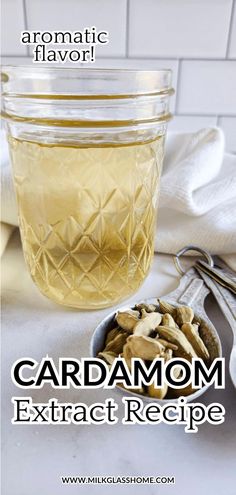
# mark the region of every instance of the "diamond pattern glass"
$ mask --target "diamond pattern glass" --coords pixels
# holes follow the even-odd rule
[[[138,288],[148,272],[153,254],[154,234],[157,201],[163,153],[163,137],[147,142],[83,147],[59,144],[49,145],[19,140],[11,137],[10,142],[15,184],[18,201],[21,236],[26,261],[33,279],[41,292],[58,303],[84,309],[104,307],[122,300]]]

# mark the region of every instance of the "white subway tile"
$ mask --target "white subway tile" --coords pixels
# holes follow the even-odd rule
[[[172,121],[170,122],[169,126],[169,130],[172,132],[195,132],[199,130],[200,129],[207,127],[212,127],[216,126],[217,122],[217,117],[215,116],[185,116],[177,115],[179,116],[174,116]]]
[[[171,69],[173,74],[172,86],[175,90],[177,88],[178,66],[178,60],[168,60],[160,59],[162,60],[134,59],[112,59],[108,58],[102,59],[103,58],[97,59],[95,63],[93,64],[84,65],[84,67],[110,68],[125,69],[150,70],[167,69]],[[175,95],[172,95],[170,102],[170,110],[173,112],[175,108]]]
[[[180,73],[178,104],[178,113],[189,114],[218,115],[216,114],[231,115],[236,114],[236,61],[183,61],[181,66]]]
[[[130,0],[130,7],[129,52],[131,56],[176,57],[204,58],[209,57],[213,58],[224,57],[226,52],[228,31],[231,11],[232,0],[144,0]]]
[[[126,44],[126,0],[78,0],[48,0],[44,2],[40,0],[27,0],[27,11],[28,25],[29,29],[37,31],[42,30],[63,30],[80,31],[87,27],[95,26],[99,30],[109,30],[110,38],[109,44],[96,47],[96,55],[101,56],[124,56]]]
[[[226,142],[226,150],[236,152],[236,116],[233,117],[220,117],[219,121],[219,125],[223,130],[225,134]]]
[[[23,6],[22,0],[2,0],[2,20],[1,24],[2,28],[1,38],[2,40],[2,44],[1,51],[3,56],[10,55],[26,55],[27,51],[26,47],[20,43],[21,31],[25,29],[24,23],[24,19]]]
[[[231,31],[230,41],[229,50],[229,57],[232,58],[236,58],[236,3],[234,0],[234,9],[232,22]]]

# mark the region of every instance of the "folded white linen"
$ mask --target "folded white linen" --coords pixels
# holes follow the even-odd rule
[[[227,255],[236,253],[236,155],[224,153],[224,137],[222,131],[217,128],[207,128],[196,133],[178,134],[170,134],[167,139],[166,152],[161,183],[160,205],[158,219],[158,227],[156,237],[155,249],[161,252],[175,253],[179,249],[188,244],[198,245],[214,253]]]
[[[207,128],[195,133],[173,134],[168,134],[166,144],[166,150],[162,176],[158,218],[158,228],[156,233],[155,246],[156,251],[167,253],[174,253],[182,247],[188,244],[198,245],[214,253],[223,255],[227,263],[227,254],[231,265],[234,265],[236,258],[236,155],[224,153],[224,136],[221,130],[217,128]],[[2,132],[1,138],[2,158],[2,208],[1,221],[13,225],[17,225],[17,219],[16,206],[10,170],[6,139]]]

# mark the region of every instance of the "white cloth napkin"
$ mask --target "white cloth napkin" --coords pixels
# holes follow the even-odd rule
[[[227,255],[225,260],[230,262],[231,266],[236,266],[236,155],[224,153],[224,136],[221,130],[217,128],[207,128],[195,133],[173,134],[168,134],[166,145],[166,150],[161,183],[161,189],[158,218],[158,227],[155,242],[155,250],[166,253],[174,253],[182,247],[188,244],[194,244],[206,249],[214,254]],[[17,215],[5,136],[1,135],[2,160],[2,209],[1,222],[12,225],[17,225]]]
[[[206,128],[196,133],[172,134],[168,135],[161,185],[160,205],[155,247],[160,252],[174,253],[182,247],[188,244],[194,244],[206,249],[214,254],[229,255],[228,260],[232,266],[236,249],[236,155],[224,153],[224,136],[221,130],[217,128]]]

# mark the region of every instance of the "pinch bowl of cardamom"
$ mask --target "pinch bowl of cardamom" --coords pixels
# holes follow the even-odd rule
[[[156,358],[162,358],[163,365],[173,363],[173,382],[176,378],[176,384],[180,383],[183,372],[182,367],[177,364],[179,359],[192,365],[200,359],[204,370],[209,370],[215,359],[222,357],[221,344],[214,325],[208,320],[206,321],[189,306],[183,306],[171,303],[166,300],[152,298],[136,304],[132,308],[124,307],[110,314],[102,320],[95,330],[91,339],[90,352],[93,357],[97,357],[105,362],[110,369],[117,358],[122,357],[129,370],[133,370],[132,363],[133,358],[137,358],[144,363],[148,370]],[[178,398],[184,396],[187,402],[193,401],[203,394],[209,388],[210,384],[206,384],[201,387],[194,387],[192,383],[180,388],[172,386],[165,381],[161,386],[155,386],[153,382],[148,385],[144,384],[138,388],[127,387],[122,384],[117,384],[116,389],[123,394],[140,397],[145,402],[155,401],[162,403],[168,401],[177,402]]]

